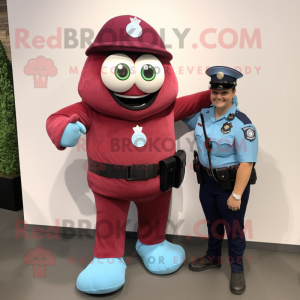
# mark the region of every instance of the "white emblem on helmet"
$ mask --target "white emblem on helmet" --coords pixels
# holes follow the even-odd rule
[[[129,23],[126,27],[126,31],[128,35],[134,38],[137,38],[141,36],[142,34],[142,29],[140,25],[138,24],[142,21],[140,20],[138,20],[135,16],[134,18],[130,18],[131,23]]]

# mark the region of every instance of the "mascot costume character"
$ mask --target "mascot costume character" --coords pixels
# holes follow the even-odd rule
[[[49,116],[46,123],[47,133],[58,150],[63,150],[67,147],[74,147],[82,133],[86,135],[86,145],[88,160],[87,181],[94,194],[97,213],[94,258],[78,276],[76,285],[79,290],[91,294],[106,294],[120,289],[125,284],[125,271],[127,267],[123,258],[125,245],[126,221],[131,200],[135,203],[138,213],[138,227],[136,249],[146,268],[152,273],[160,275],[173,273],[180,268],[185,259],[185,251],[181,246],[170,243],[165,238],[172,188],[162,191],[161,187],[160,162],[175,154],[175,140],[174,123],[198,112],[203,108],[210,105],[210,90],[177,98],[178,84],[176,76],[170,62],[172,55],[166,50],[163,42],[157,32],[147,23],[139,18],[127,14],[110,19],[101,29],[93,42],[86,51],[87,58],[79,80],[78,91],[82,101],[64,108]]]

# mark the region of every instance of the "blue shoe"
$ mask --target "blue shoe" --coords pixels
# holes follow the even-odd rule
[[[77,279],[76,286],[80,291],[91,294],[104,294],[113,292],[119,289],[124,285],[125,281],[125,271],[127,267],[125,262],[124,262],[123,258],[94,258],[90,263],[79,275]]]
[[[147,269],[152,273],[160,275],[168,274],[172,273],[176,271],[181,267],[184,262],[186,257],[184,249],[180,246],[171,243],[166,240],[158,244],[152,245],[147,245],[143,244],[138,240],[136,244],[136,249],[138,254],[142,259]]]

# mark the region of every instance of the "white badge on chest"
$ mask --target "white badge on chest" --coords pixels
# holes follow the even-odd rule
[[[134,133],[131,138],[131,140],[134,146],[138,147],[142,147],[146,144],[147,140],[147,138],[143,132],[142,131],[143,127],[139,127],[138,125],[135,127],[133,127]]]

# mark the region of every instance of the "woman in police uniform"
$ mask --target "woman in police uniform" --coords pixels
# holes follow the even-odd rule
[[[243,265],[243,255],[246,244],[244,233],[244,218],[250,191],[249,179],[256,173],[252,170],[257,158],[258,144],[257,130],[246,115],[237,109],[237,102],[236,91],[237,79],[243,76],[239,71],[226,67],[211,67],[205,73],[211,77],[210,85],[212,105],[198,113],[183,120],[194,132],[198,150],[199,161],[201,165],[200,172],[203,180],[200,186],[200,200],[207,222],[209,240],[206,255],[190,263],[189,268],[193,271],[201,271],[211,268],[221,267],[222,261],[221,250],[225,227],[228,240],[229,255],[225,262],[229,262],[231,266],[231,272],[230,291],[236,294],[242,294],[246,288]]]

